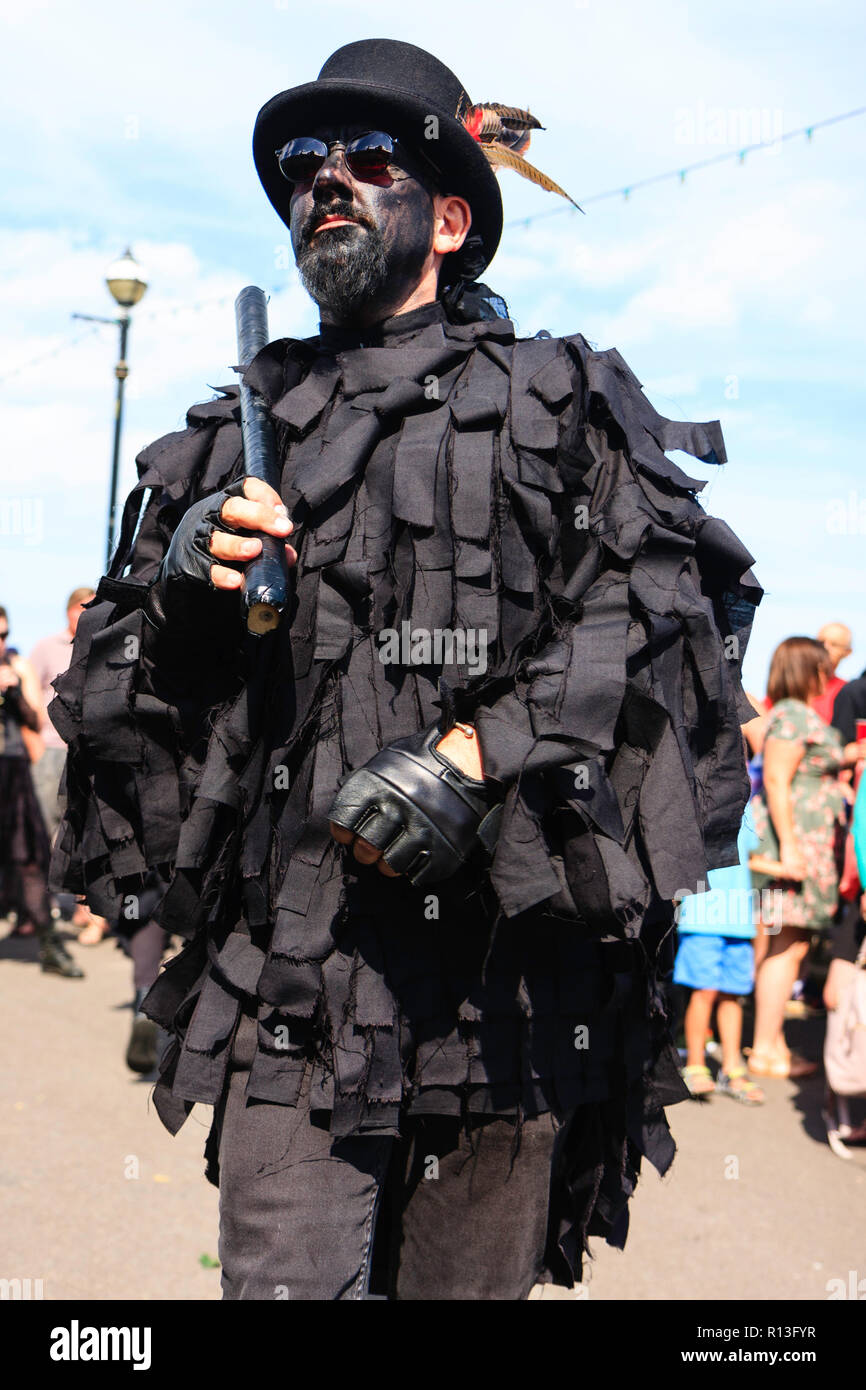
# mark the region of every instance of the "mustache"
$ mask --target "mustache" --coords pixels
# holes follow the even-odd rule
[[[350,203],[338,202],[315,208],[311,213],[302,231],[302,241],[308,245],[316,231],[329,219],[335,217],[347,218],[366,228],[371,228],[371,224],[367,218],[360,216]]]

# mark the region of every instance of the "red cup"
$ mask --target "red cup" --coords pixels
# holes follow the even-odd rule
[[[858,719],[855,722],[855,739],[857,742],[866,739],[866,719]]]

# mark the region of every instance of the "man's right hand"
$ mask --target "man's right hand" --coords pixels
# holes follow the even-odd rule
[[[201,500],[188,509],[175,532],[161,568],[159,578],[162,583],[188,581],[221,590],[238,590],[243,583],[243,568],[261,552],[262,542],[248,532],[263,532],[279,537],[287,537],[294,529],[279,494],[262,480],[247,475],[226,489]],[[295,549],[286,544],[287,563],[292,566],[297,560]],[[214,563],[214,559],[231,564]]]

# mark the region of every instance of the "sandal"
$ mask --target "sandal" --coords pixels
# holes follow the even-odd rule
[[[106,937],[108,930],[108,923],[103,919],[91,916],[90,920],[79,933],[77,939],[79,945],[86,946],[95,946],[100,944]]]
[[[765,1097],[761,1088],[748,1078],[746,1066],[739,1066],[728,1072],[720,1071],[716,1078],[716,1090],[721,1094],[727,1095],[740,1103],[751,1106],[760,1105],[765,1102]]]
[[[710,1094],[716,1089],[709,1068],[704,1065],[689,1065],[682,1068],[681,1075],[692,1097],[699,1098]]]
[[[750,1075],[765,1078],[784,1079],[788,1077],[788,1065],[787,1061],[771,1059],[765,1054],[758,1054],[753,1051],[748,1056],[748,1071]]]
[[[818,1070],[818,1064],[809,1062],[796,1054],[791,1054],[789,1059],[770,1059],[765,1055],[751,1052],[748,1062],[748,1070],[750,1074],[761,1078],[794,1079],[815,1075]]]

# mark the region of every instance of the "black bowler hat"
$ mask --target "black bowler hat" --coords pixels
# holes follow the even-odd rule
[[[454,269],[470,278],[478,276],[493,258],[501,236],[503,214],[501,196],[494,169],[506,167],[573,202],[560,186],[523,159],[533,129],[541,129],[540,123],[529,111],[496,103],[473,104],[457,76],[435,56],[411,44],[386,38],[353,42],[336,51],[325,63],[317,79],[272,97],[259,112],[252,139],[256,169],[273,207],[288,226],[292,188],[278,169],[277,152],[291,138],[308,134],[315,124],[370,120],[392,126],[390,132],[428,156],[444,177],[441,192],[466,197],[472,211],[472,232],[454,259]]]
[[[482,147],[463,122],[474,106],[458,78],[435,56],[411,44],[388,39],[372,39],[351,43],[339,49],[324,64],[317,80],[290,89],[273,97],[259,112],[254,130],[253,151],[257,171],[271,203],[287,225],[292,188],[279,171],[275,152],[291,138],[309,133],[314,124],[372,119],[384,125],[426,155],[445,177],[442,191],[466,197],[472,211],[472,233],[480,238],[484,259],[476,274],[493,258],[502,232],[502,203],[497,180]]]

